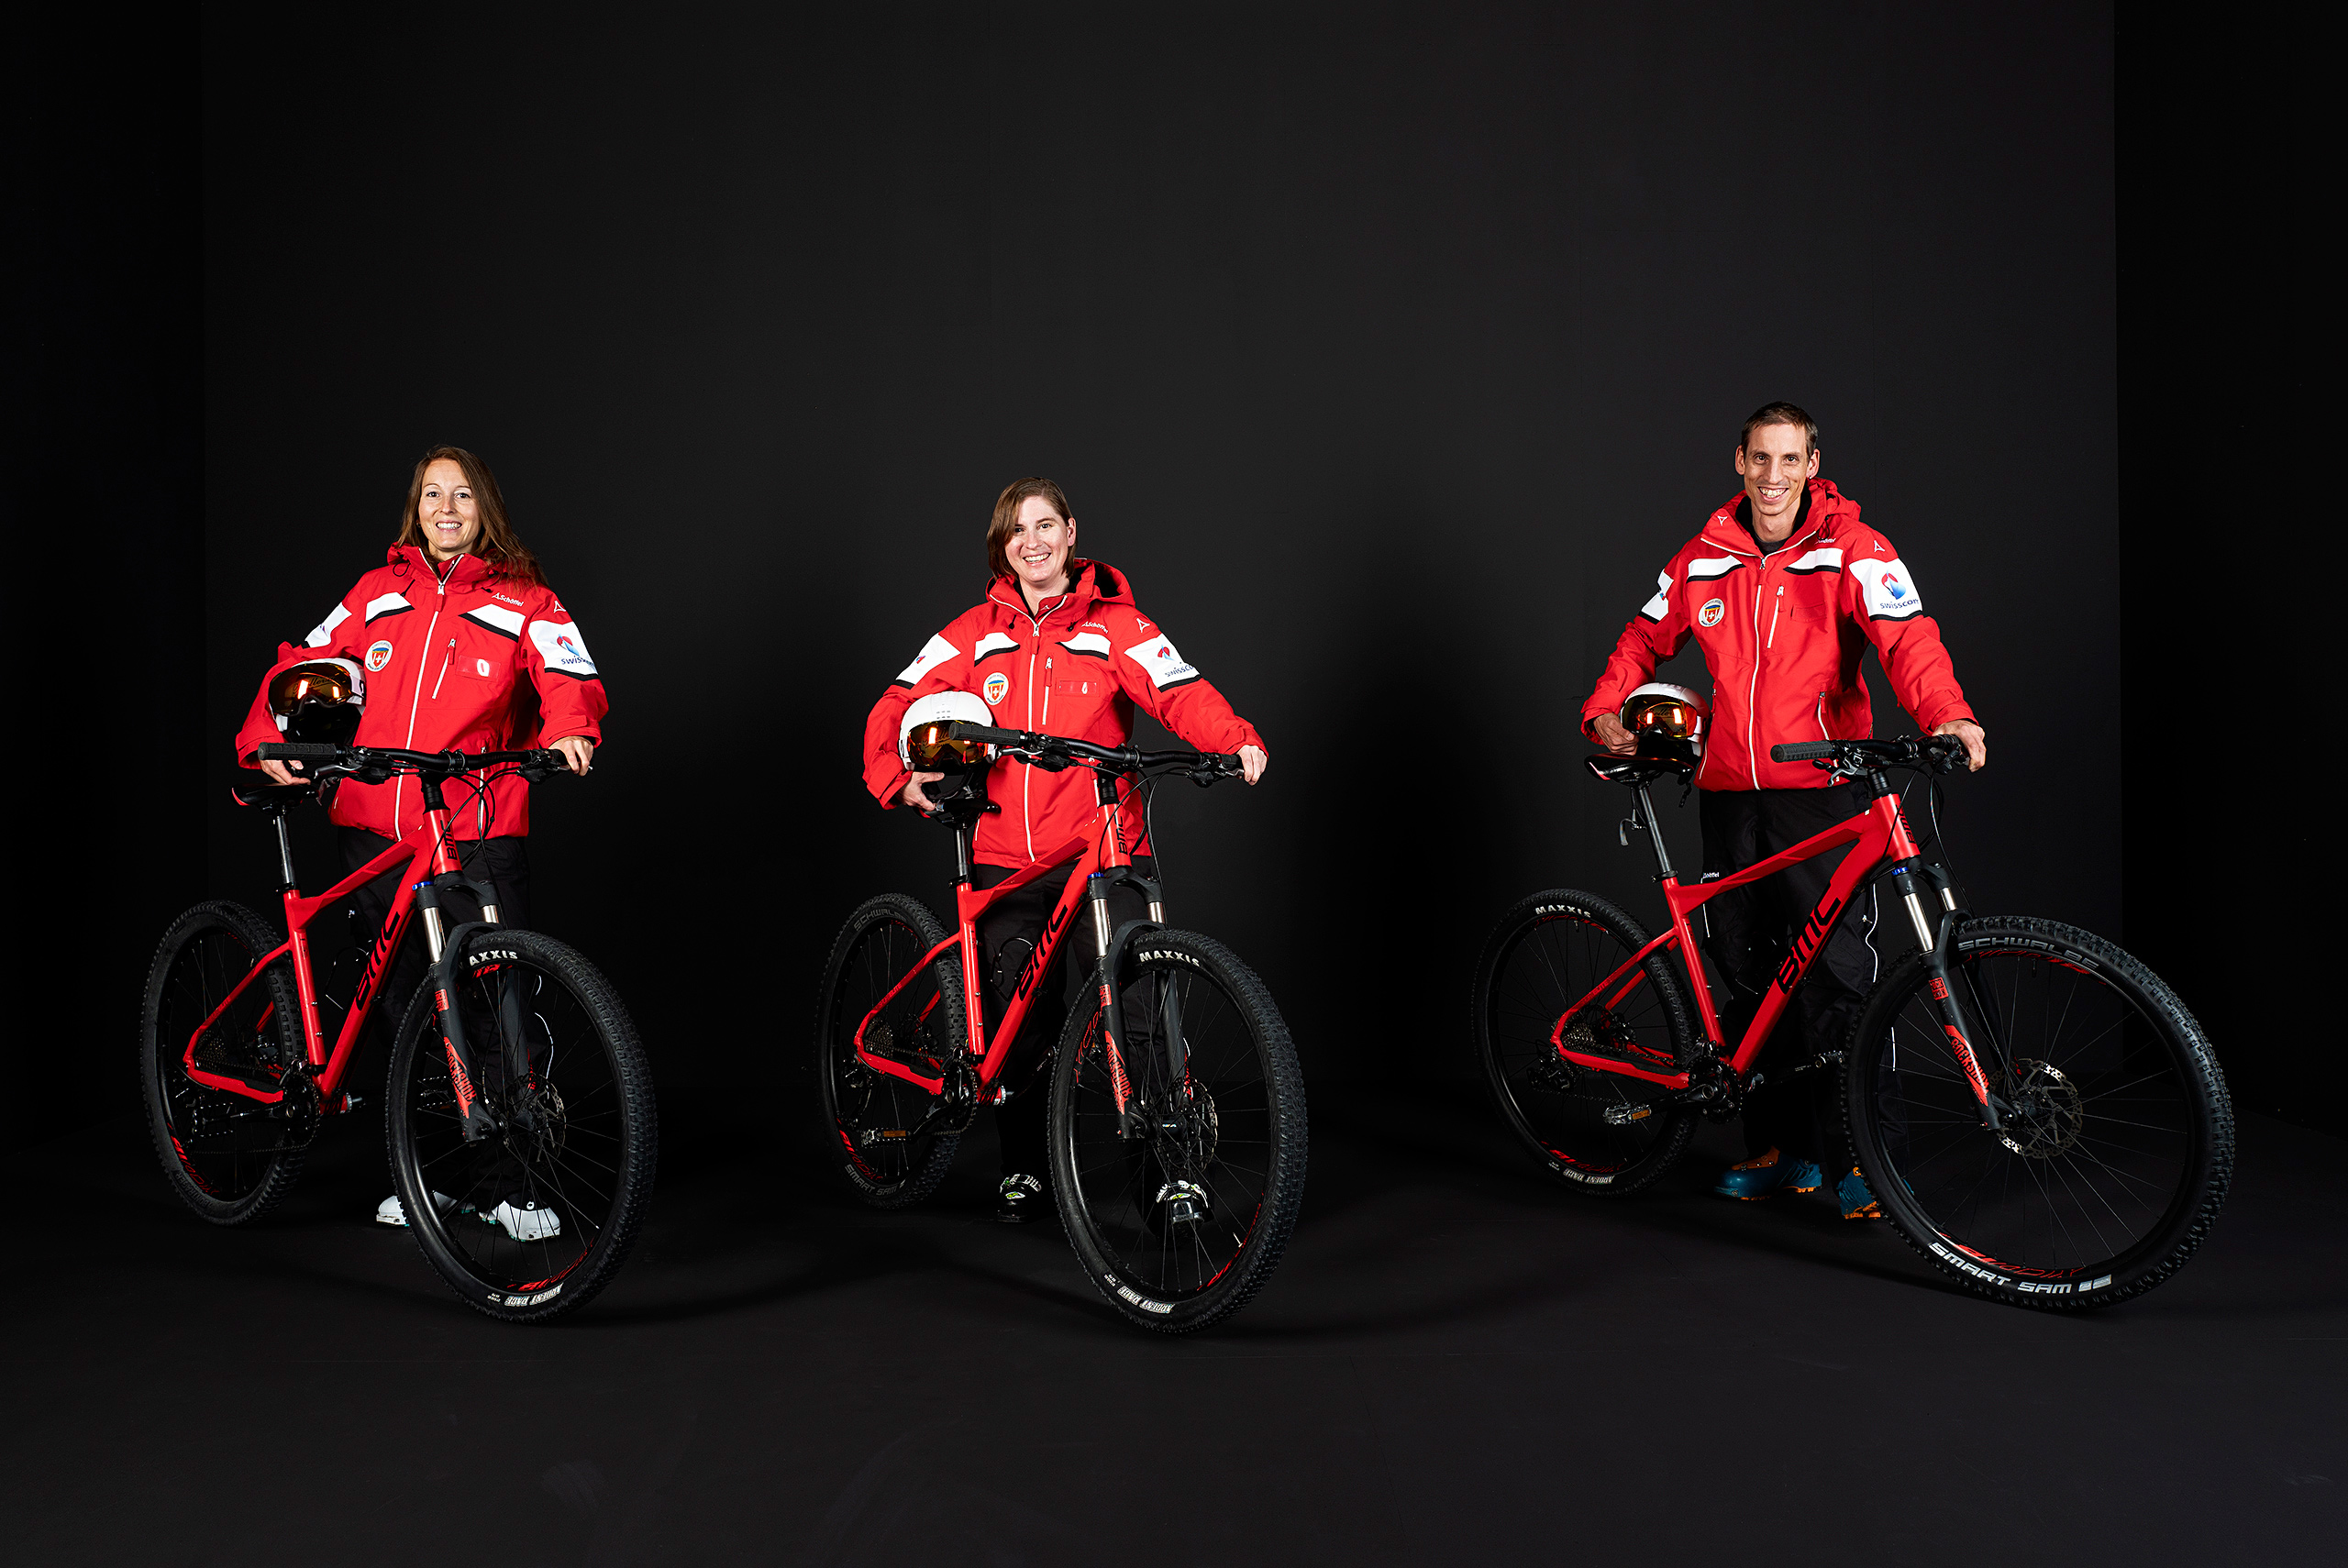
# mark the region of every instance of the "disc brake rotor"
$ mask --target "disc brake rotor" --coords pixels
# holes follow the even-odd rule
[[[2060,1070],[2043,1062],[2021,1057],[2012,1062],[2010,1074],[2001,1076],[2002,1097],[2010,1106],[1999,1141],[2010,1150],[2028,1158],[2048,1159],[2071,1148],[2077,1142],[2084,1121],[2083,1099],[2077,1089]]]

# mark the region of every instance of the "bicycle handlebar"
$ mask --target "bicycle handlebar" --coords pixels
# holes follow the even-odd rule
[[[1240,776],[1243,767],[1236,756],[1187,750],[1143,751],[1134,746],[1108,747],[1068,737],[1001,728],[958,721],[948,726],[948,738],[991,745],[1004,752],[1031,752],[1046,756],[1062,756],[1106,765],[1118,772],[1129,772],[1161,767],[1187,767],[1203,782],[1213,778]]]
[[[536,782],[568,767],[561,752],[548,748],[467,754],[460,751],[422,752],[384,748],[343,747],[323,743],[278,742],[259,744],[254,752],[259,761],[296,761],[342,769],[354,774],[379,769],[385,777],[399,771],[445,778],[506,765],[517,766],[525,778]]]
[[[1856,766],[1863,768],[1906,767],[1946,773],[1955,770],[1966,755],[1963,740],[1952,735],[1906,736],[1891,740],[1859,739],[1778,744],[1768,750],[1773,761],[1783,763],[1811,761],[1824,770],[1842,766]]]

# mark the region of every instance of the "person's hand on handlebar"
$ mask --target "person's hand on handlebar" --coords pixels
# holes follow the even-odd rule
[[[582,778],[591,770],[592,757],[595,749],[595,742],[581,735],[569,735],[552,742],[550,748],[560,753],[570,771]]]
[[[1262,748],[1252,745],[1243,745],[1236,753],[1242,767],[1241,777],[1246,783],[1252,786],[1259,780],[1268,767],[1268,755]]]
[[[263,760],[259,762],[258,768],[273,785],[291,786],[308,782],[300,773],[303,766],[300,762],[282,762],[275,760]]]
[[[1961,739],[1966,748],[1968,770],[1977,771],[1986,766],[1986,742],[1984,731],[1978,723],[1969,720],[1951,720],[1935,726],[1932,734],[1952,735]]]
[[[1628,756],[1636,753],[1636,738],[1613,713],[1600,713],[1591,723],[1589,728],[1599,744],[1613,755]]]
[[[900,794],[903,801],[925,815],[934,814],[936,808],[925,794],[925,786],[941,781],[946,776],[943,771],[914,771]]]

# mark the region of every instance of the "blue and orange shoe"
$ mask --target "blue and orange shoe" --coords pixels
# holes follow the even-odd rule
[[[1846,1220],[1883,1219],[1882,1208],[1861,1173],[1855,1166],[1836,1183],[1835,1194]]]
[[[1781,1190],[1803,1193],[1817,1191],[1822,1184],[1822,1173],[1815,1163],[1785,1158],[1774,1146],[1763,1154],[1731,1167],[1722,1174],[1713,1191],[1718,1195],[1745,1201],[1761,1200]]]

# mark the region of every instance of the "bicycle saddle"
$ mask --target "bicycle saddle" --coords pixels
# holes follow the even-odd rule
[[[318,785],[314,781],[284,786],[264,784],[249,786],[231,785],[231,797],[240,805],[266,810],[281,810],[312,797]]]
[[[1678,760],[1657,757],[1623,757],[1605,753],[1589,755],[1586,759],[1586,765],[1594,776],[1601,780],[1629,786],[1647,783],[1659,777],[1683,774],[1692,771],[1690,765]]]

